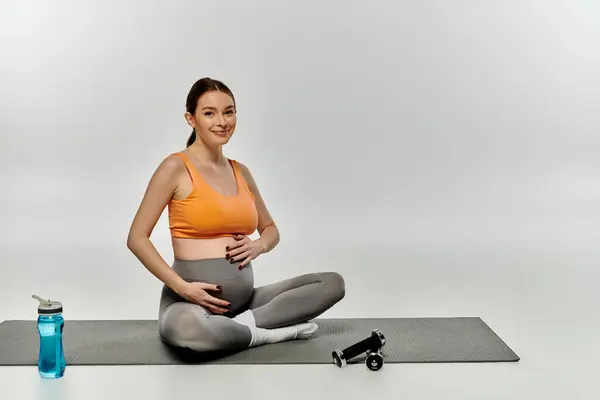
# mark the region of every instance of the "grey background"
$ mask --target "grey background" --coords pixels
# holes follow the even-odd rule
[[[183,149],[190,131],[183,118],[186,94],[194,81],[206,75],[223,81],[233,89],[239,108],[238,129],[224,154],[248,164],[282,233],[280,247],[255,261],[257,285],[315,270],[334,270],[346,276],[347,298],[323,317],[390,317],[479,316],[523,359],[519,364],[486,366],[392,366],[376,376],[362,369],[235,367],[202,369],[202,376],[225,384],[233,375],[244,375],[239,385],[218,385],[220,393],[241,393],[250,398],[262,398],[266,390],[289,398],[303,398],[303,390],[289,392],[292,376],[322,387],[339,384],[341,393],[469,398],[500,398],[590,398],[598,324],[597,296],[600,226],[600,3],[592,1],[352,1],[254,2],[31,1],[2,1],[0,19],[0,202],[0,320],[36,317],[35,294],[64,302],[66,319],[155,319],[160,285],[125,247],[127,231],[152,173],[166,154]],[[35,369],[2,369],[0,379],[9,394],[65,398],[99,379],[148,398],[193,393],[195,369],[131,369],[138,381],[153,382],[143,389],[122,377],[122,369],[70,369],[70,376],[59,382],[33,384]],[[166,210],[151,239],[167,262],[172,260]],[[332,395],[325,389],[313,390],[312,398]],[[107,386],[91,395],[104,396],[114,390]]]

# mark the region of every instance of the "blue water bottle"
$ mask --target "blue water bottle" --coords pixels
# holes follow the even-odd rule
[[[61,378],[64,374],[66,366],[66,362],[64,354],[63,338],[64,319],[62,315],[63,309],[61,302],[45,300],[35,295],[31,296],[39,301],[37,325],[40,341],[39,345],[38,368],[39,373],[42,378],[51,379]]]

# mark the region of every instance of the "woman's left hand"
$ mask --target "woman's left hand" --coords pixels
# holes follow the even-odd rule
[[[227,252],[226,257],[231,263],[241,261],[238,267],[240,270],[246,266],[249,262],[257,257],[264,252],[264,247],[260,239],[253,240],[244,235],[237,234],[232,237],[237,240],[235,244],[226,247]]]

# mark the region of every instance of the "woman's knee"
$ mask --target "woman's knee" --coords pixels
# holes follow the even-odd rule
[[[159,318],[159,333],[161,338],[170,345],[177,347],[189,348],[203,350],[207,347],[208,339],[207,334],[209,331],[205,328],[203,318],[200,318],[197,311],[193,310],[186,303],[176,303],[171,305],[163,311]]]
[[[341,274],[334,272],[325,272],[320,274],[322,279],[323,289],[323,293],[327,298],[330,302],[334,304],[342,300],[345,296],[345,281]]]
[[[205,311],[197,309],[190,304],[182,303],[175,303],[165,310],[159,321],[159,332],[162,339],[169,344],[176,347],[188,348],[197,351],[212,351],[219,347],[218,340],[210,326],[209,318]]]
[[[242,326],[222,316],[212,316],[199,306],[181,302],[174,304],[167,308],[159,320],[159,329],[160,337],[167,343],[173,346],[187,348],[200,352],[206,352],[226,350],[245,346],[250,339],[250,333],[245,331]]]

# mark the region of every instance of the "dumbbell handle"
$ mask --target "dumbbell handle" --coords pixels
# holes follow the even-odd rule
[[[369,337],[354,344],[343,350],[344,359],[348,360],[355,357],[360,354],[369,350],[374,350],[380,347],[381,343],[377,337],[373,335]]]

